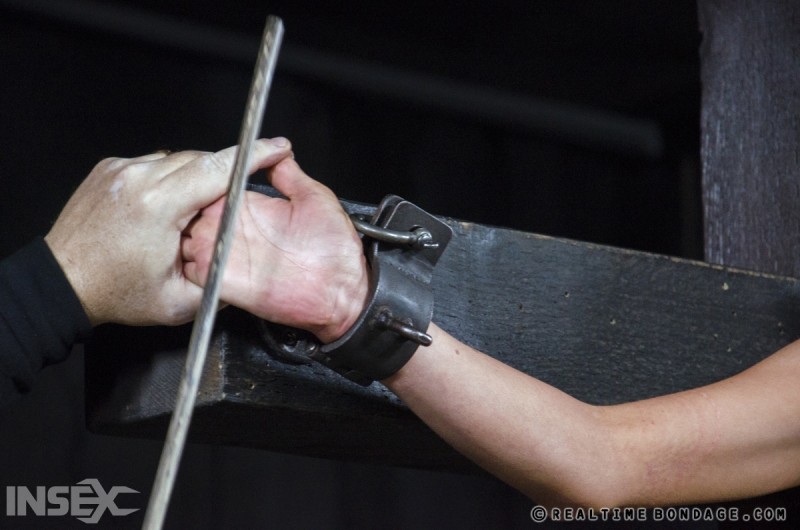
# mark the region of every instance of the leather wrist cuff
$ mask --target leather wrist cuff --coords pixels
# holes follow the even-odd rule
[[[434,268],[452,236],[452,230],[447,224],[400,197],[389,195],[382,202],[368,225],[359,219],[353,219],[357,229],[364,234],[365,251],[370,268],[370,293],[367,304],[354,325],[337,341],[314,349],[310,356],[314,359],[356,382],[365,385],[392,375],[405,365],[419,346],[431,344],[431,338],[425,333],[431,321],[433,310],[433,294],[430,284]]]

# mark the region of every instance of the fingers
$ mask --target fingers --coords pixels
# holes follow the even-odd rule
[[[192,284],[202,287],[204,286],[208,275],[213,251],[213,242],[205,242],[196,238],[188,237],[182,237],[180,250],[183,276]]]
[[[204,286],[207,273],[207,270],[203,271],[196,262],[191,261],[183,263],[183,276],[193,284],[199,286]]]
[[[129,172],[132,171],[137,174],[146,175],[150,181],[157,183],[188,164],[208,154],[207,152],[186,150],[174,153],[169,153],[161,151],[144,155],[129,159],[125,158],[109,159],[106,161],[108,170],[118,171],[127,168]]]
[[[190,236],[185,235],[181,237],[181,245],[180,249],[182,261],[187,262],[195,262],[196,260],[197,253],[193,238]]]
[[[213,252],[225,201],[224,197],[217,200],[202,210],[202,213],[194,218],[181,233],[180,248],[180,256],[183,263],[185,276],[193,283],[200,285],[204,285]]]
[[[173,163],[173,156],[176,163],[184,162],[166,176],[163,183],[165,194],[180,194],[183,198],[180,205],[180,214],[194,213],[223,195],[227,189],[235,159],[237,147],[231,147],[215,153],[205,153],[199,156],[197,154],[192,158],[190,152],[172,154],[163,161]],[[277,138],[270,140],[258,140],[254,146],[249,173],[274,165],[291,154],[291,144],[284,138]]]
[[[171,154],[171,151],[165,150],[161,150],[139,156],[130,161],[137,163],[153,161],[163,159],[167,157]]]
[[[215,238],[219,223],[219,215],[210,218],[205,216],[192,222],[182,234],[180,242],[180,254],[184,267],[184,271],[188,279],[199,286],[204,284],[214,247]]]

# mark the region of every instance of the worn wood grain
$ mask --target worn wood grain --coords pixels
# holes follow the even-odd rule
[[[800,234],[800,163],[797,155],[800,136],[800,4],[791,0],[772,0],[761,2],[745,0],[701,0],[699,4],[699,19],[703,36],[701,53],[702,73],[702,112],[701,121],[703,193],[706,222],[706,261],[796,277],[800,276],[800,246],[796,237]]]
[[[800,286],[797,280],[717,267],[695,262],[450,220],[456,234],[433,277],[437,303],[434,320],[453,335],[517,368],[591,403],[614,403],[649,397],[705,384],[741,371],[800,335]],[[259,447],[308,455],[352,459],[434,469],[471,469],[472,465],[449,448],[380,384],[362,388],[315,364],[293,365],[278,361],[265,350],[255,318],[231,308],[220,315],[190,440]],[[99,330],[87,351],[87,417],[95,431],[138,436],[162,436],[177,388],[189,328],[140,329],[109,327]]]

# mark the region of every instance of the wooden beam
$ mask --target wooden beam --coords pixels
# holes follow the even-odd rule
[[[698,386],[738,373],[800,335],[800,286],[797,280],[712,266],[702,263],[450,220],[456,234],[440,263],[433,282],[437,300],[434,319],[443,328],[469,344],[592,404],[635,400]],[[364,389],[317,365],[291,365],[277,360],[265,349],[256,319],[232,308],[221,313],[190,437],[194,441],[260,447],[279,451],[434,469],[472,469],[472,465],[441,441],[386,389],[377,383]],[[87,419],[96,432],[163,437],[173,404],[188,339],[188,328],[99,328],[87,350]],[[365,206],[347,205],[351,211],[370,212]]]
[[[800,126],[796,110],[800,105],[800,4],[791,0],[771,0],[760,2],[745,0],[700,0],[698,15],[703,38],[701,51],[702,81],[701,151],[707,261],[771,273],[800,276],[800,215],[800,165],[797,154],[800,137]],[[739,503],[741,513],[749,513],[754,507],[775,506],[790,510],[793,521],[800,513],[800,489],[793,489]],[[797,299],[786,301],[797,305]]]

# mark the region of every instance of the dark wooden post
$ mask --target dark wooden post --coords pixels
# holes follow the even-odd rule
[[[797,158],[800,145],[800,4],[793,0],[699,0],[699,22],[703,38],[701,51],[702,83],[701,149],[705,219],[705,255],[708,262],[800,278],[800,165]],[[795,523],[800,511],[800,489],[796,489],[740,503],[744,513],[757,506],[786,507]]]
[[[701,53],[702,71],[702,160],[705,219],[705,255],[708,262],[800,278],[800,164],[797,159],[800,146],[800,4],[792,0],[699,0],[699,21],[703,37]]]

